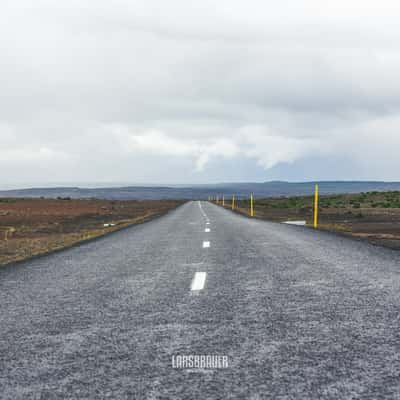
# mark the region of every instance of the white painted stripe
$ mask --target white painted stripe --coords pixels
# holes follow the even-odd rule
[[[283,222],[286,224],[295,225],[303,226],[306,225],[306,221],[302,221],[304,220],[300,221],[287,221]]]
[[[208,232],[206,233],[210,232],[210,228],[205,228],[205,232]]]
[[[202,290],[203,289],[205,285],[206,277],[207,273],[205,272],[196,272],[194,277],[192,281],[191,288],[192,291]]]
[[[209,220],[207,223],[206,221],[206,225],[209,225],[210,224]]]
[[[203,248],[209,248],[210,246],[210,241],[203,241]]]
[[[200,201],[198,201],[198,204],[201,212],[203,216],[206,220],[207,221],[209,221],[209,219],[207,215],[204,211],[203,209]]]

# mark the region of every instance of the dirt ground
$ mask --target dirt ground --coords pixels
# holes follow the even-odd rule
[[[368,241],[374,244],[381,245],[395,249],[400,249],[400,192],[370,192],[366,193],[328,196],[320,197],[319,216],[319,229],[333,231]],[[313,225],[313,196],[287,197],[260,199],[255,199],[254,212],[256,218],[264,219],[279,222],[302,220],[306,221],[308,227]],[[236,204],[236,212],[249,215],[249,200],[238,200]],[[228,200],[225,205],[228,209],[232,205]]]
[[[67,247],[82,241],[91,239],[136,223],[140,223],[165,213],[181,204],[183,201],[117,201],[95,200],[45,199],[0,199],[0,265],[21,260]]]

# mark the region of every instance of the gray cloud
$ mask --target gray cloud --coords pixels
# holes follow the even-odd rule
[[[397,23],[400,12],[395,1],[339,1],[328,5],[315,0],[274,2],[256,1],[121,1],[14,1],[4,1],[0,6],[0,168],[7,171],[4,183],[106,181],[199,182],[242,179],[398,179],[399,159],[395,151],[400,143],[400,81],[397,76],[400,66],[400,29]]]

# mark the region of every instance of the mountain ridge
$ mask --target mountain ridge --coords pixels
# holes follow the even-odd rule
[[[118,200],[163,199],[206,199],[210,196],[223,195],[230,196],[234,194],[239,198],[248,196],[251,192],[257,197],[271,197],[305,195],[313,193],[315,184],[319,185],[321,194],[357,193],[371,191],[400,191],[400,182],[370,181],[316,181],[298,182],[270,181],[261,183],[249,182],[186,185],[152,186],[142,186],[138,185],[132,186],[87,188],[78,186],[38,187],[19,189],[0,190],[0,197],[9,198],[33,197],[58,198],[93,198]]]

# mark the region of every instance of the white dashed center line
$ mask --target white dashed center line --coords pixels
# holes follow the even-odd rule
[[[196,272],[191,285],[191,290],[194,291],[202,290],[203,289],[205,284],[207,272]]]
[[[205,285],[207,273],[205,272],[196,272],[192,281],[191,286],[191,291],[199,291],[203,289]],[[206,225],[210,225],[210,220],[207,215],[204,211],[202,207],[200,200],[198,203],[201,213],[205,220],[206,224]],[[210,241],[203,241],[203,243],[202,247],[205,248],[209,248],[210,246]],[[210,228],[208,227],[204,229],[206,233],[210,232]]]
[[[211,223],[209,221],[209,219],[207,215],[204,211],[202,207],[201,203],[199,200],[198,204],[201,212],[206,221],[206,225],[207,224]]]

